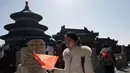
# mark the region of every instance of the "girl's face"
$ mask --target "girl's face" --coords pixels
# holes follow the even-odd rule
[[[71,48],[75,46],[76,46],[76,42],[72,39],[69,37],[65,36],[65,41],[66,47]]]

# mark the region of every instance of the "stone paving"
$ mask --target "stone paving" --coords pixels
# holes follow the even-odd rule
[[[130,73],[130,64],[126,67],[125,67],[120,70],[118,70],[120,71],[116,73]]]
[[[121,71],[120,71],[116,73],[130,73],[130,68],[126,69],[125,69]]]

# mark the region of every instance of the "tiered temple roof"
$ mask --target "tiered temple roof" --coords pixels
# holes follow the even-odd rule
[[[48,29],[48,27],[44,25],[39,24],[39,20],[40,21],[42,20],[42,16],[33,12],[29,9],[28,3],[26,0],[26,5],[24,9],[22,11],[11,14],[10,16],[14,21],[15,19],[15,23],[8,24],[4,26],[5,29],[9,31],[9,33],[5,35],[1,36],[0,37],[2,39],[6,41],[7,42],[9,41],[24,40],[28,38],[39,38],[43,39],[46,38],[50,38],[50,36],[45,34],[44,32]]]

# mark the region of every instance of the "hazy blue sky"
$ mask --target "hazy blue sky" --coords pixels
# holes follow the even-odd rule
[[[29,6],[32,11],[39,14],[43,16],[44,18],[40,23],[44,24],[44,25],[48,26],[49,30],[45,32],[50,35],[54,34],[60,31],[62,25],[66,25],[66,27],[71,28],[77,28],[81,29],[85,26],[86,27],[90,30],[92,30],[95,32],[99,32],[99,37],[108,37],[108,36],[113,39],[117,40],[120,42],[117,44],[124,44],[126,45],[130,43],[130,20],[130,0],[29,0]],[[24,8],[25,4],[25,0],[0,0],[0,35],[2,35],[8,33],[3,27],[5,25],[14,22],[9,16],[12,13],[20,11]]]

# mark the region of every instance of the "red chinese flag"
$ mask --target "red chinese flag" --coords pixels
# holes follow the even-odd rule
[[[42,54],[39,54],[33,53],[36,60],[40,65],[41,67],[48,70],[52,70],[54,67],[54,66],[56,63],[58,59],[58,56],[54,56]]]

